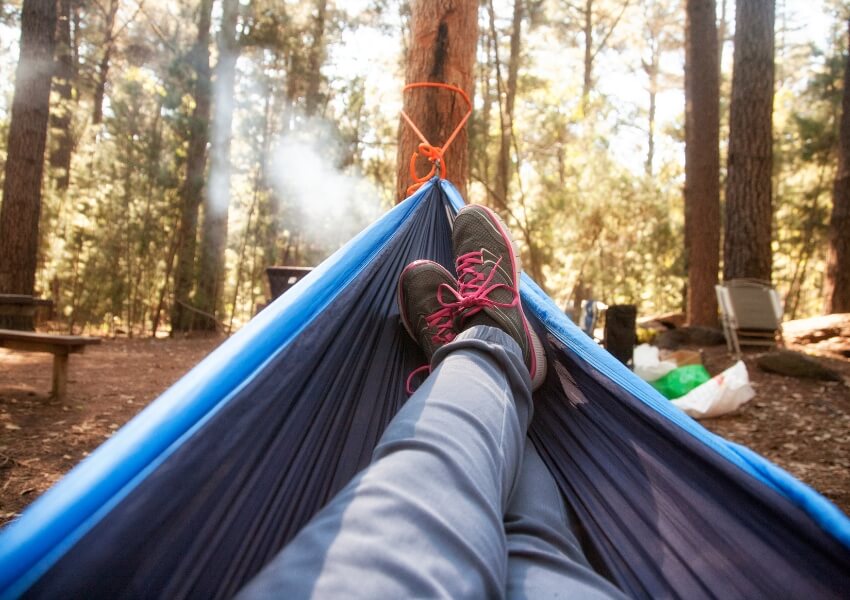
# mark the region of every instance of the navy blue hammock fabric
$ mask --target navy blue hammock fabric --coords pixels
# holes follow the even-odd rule
[[[394,296],[398,274],[412,259],[431,258],[451,269],[450,217],[464,202],[451,184],[434,180],[372,225],[239,331],[64,478],[0,534],[0,598],[222,598],[231,596],[280,550],[319,509],[366,464],[384,428],[405,400],[405,376],[424,359],[400,325]],[[546,343],[550,369],[545,386],[535,394],[536,414],[529,433],[581,526],[581,540],[594,567],[633,598],[850,597],[850,521],[826,499],[754,453],[713,435],[676,409],[578,330],[529,278],[523,278],[523,304]]]

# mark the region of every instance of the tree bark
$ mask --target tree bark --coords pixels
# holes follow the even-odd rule
[[[772,115],[774,88],[774,0],[738,0],[736,10],[736,27],[734,41],[733,73],[726,197],[726,233],[724,247],[724,279],[749,278],[770,281],[772,256],[771,247],[772,195]]]
[[[239,50],[236,38],[237,33],[239,0],[222,0],[222,24],[218,42],[219,58],[216,67],[214,114],[212,124],[211,165],[208,190],[204,198],[204,220],[202,233],[200,273],[196,303],[199,309],[210,314],[219,315],[224,284],[225,254],[230,196],[230,150],[232,134],[236,65]],[[213,319],[201,319],[203,329],[215,331],[216,323]]]
[[[195,69],[194,95],[195,105],[191,119],[189,144],[187,154],[186,176],[181,191],[181,214],[177,263],[174,288],[175,301],[172,307],[172,331],[186,331],[192,328],[193,314],[183,305],[189,303],[195,279],[195,267],[198,215],[203,193],[210,112],[210,97],[211,79],[209,59],[210,28],[212,0],[201,0],[197,36],[192,52],[192,59]]]
[[[412,40],[408,52],[406,66],[406,83],[425,82],[442,82],[457,86],[473,97],[475,54],[478,33],[477,18],[478,2],[474,0],[416,0],[412,5],[411,32]],[[424,88],[406,92],[404,100],[404,109],[432,144],[441,145],[446,141],[467,111],[467,105],[458,95],[445,90]],[[448,177],[462,193],[466,193],[469,171],[468,135],[465,127],[454,141],[445,156]],[[399,145],[397,179],[397,197],[399,201],[403,199],[411,182],[408,167],[410,158],[420,141],[407,124],[401,120],[399,130]],[[420,164],[420,169],[425,172],[426,166]]]
[[[850,312],[850,19],[848,19],[848,57],[845,67],[842,106],[842,113],[839,131],[838,164],[833,190],[833,206],[830,220],[829,237],[829,245],[825,286],[825,314],[843,312]]]
[[[8,137],[2,205],[0,209],[0,293],[32,295],[34,291],[38,246],[38,232],[41,204],[41,189],[47,131],[49,119],[49,98],[54,66],[53,61],[57,15],[55,0],[25,0],[22,7],[20,49]]]
[[[74,84],[77,73],[75,58],[74,41],[71,34],[72,26],[72,0],[59,0],[58,5],[59,12],[58,17],[56,57],[53,86],[59,98],[59,103],[51,112],[51,125],[54,130],[55,144],[50,153],[50,166],[55,169],[54,178],[57,190],[64,191],[69,187],[71,162],[75,142],[72,126],[72,120],[74,101]]]
[[[685,82],[686,109],[685,228],[685,251],[688,277],[687,308],[688,322],[693,325],[713,326],[717,324],[717,303],[715,289],[718,279],[720,251],[719,116],[719,57],[714,0],[688,0],[686,8],[687,16]]]

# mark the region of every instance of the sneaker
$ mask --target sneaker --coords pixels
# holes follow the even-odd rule
[[[463,208],[456,217],[453,228],[453,242],[458,280],[458,296],[460,300],[457,319],[458,332],[476,325],[494,326],[506,332],[518,343],[532,379],[532,389],[536,390],[544,382],[546,371],[545,355],[541,342],[526,318],[522,309],[519,291],[521,267],[520,255],[507,228],[495,212],[481,205],[471,205]]]
[[[428,260],[418,260],[409,264],[402,272],[399,279],[397,297],[402,323],[408,333],[419,345],[423,350],[429,363],[413,371],[408,378],[406,386],[408,394],[412,393],[412,381],[417,374],[430,370],[430,362],[434,353],[438,348],[454,339],[458,332],[454,324],[455,311],[447,304],[456,300],[458,293],[458,286],[454,277],[441,264]]]

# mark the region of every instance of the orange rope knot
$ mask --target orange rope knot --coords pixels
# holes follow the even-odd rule
[[[410,174],[415,183],[408,187],[406,192],[409,196],[435,175],[439,168],[439,177],[445,180],[447,172],[444,157],[448,149],[468,120],[472,112],[472,103],[467,93],[459,87],[443,83],[431,82],[420,82],[406,85],[403,89],[403,93],[410,89],[428,87],[446,89],[461,95],[467,104],[468,110],[446,142],[441,146],[435,146],[431,144],[409,117],[403,109],[400,114],[410,126],[422,142],[412,154],[409,165]],[[426,159],[432,163],[430,171],[424,176],[418,176],[416,170],[416,162],[420,156]]]

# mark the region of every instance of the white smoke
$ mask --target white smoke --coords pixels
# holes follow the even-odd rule
[[[267,178],[281,201],[284,213],[281,225],[287,229],[299,231],[314,243],[332,250],[341,245],[378,217],[381,209],[380,191],[352,166],[343,170],[337,167],[344,148],[331,125],[318,119],[298,120],[295,130],[279,138],[272,151],[267,163]]]
[[[233,68],[229,76],[223,76],[223,69],[217,67],[217,75],[213,81],[213,92],[214,98],[210,132],[210,167],[207,190],[209,201],[209,209],[219,214],[226,212],[231,201],[231,176],[232,172],[231,155],[233,143],[233,122],[236,116],[235,88],[234,81],[236,74],[236,56],[231,54],[227,55],[222,54],[219,58],[219,63],[228,62]]]

